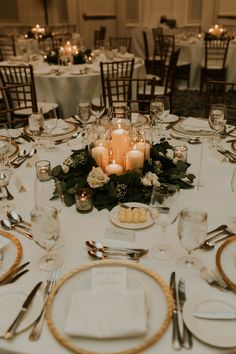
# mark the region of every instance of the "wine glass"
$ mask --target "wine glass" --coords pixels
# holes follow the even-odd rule
[[[60,225],[59,221],[58,212],[56,208],[47,206],[45,207],[34,208],[31,212],[32,236],[34,241],[41,247],[47,251],[47,254],[40,258],[38,264],[39,268],[46,271],[50,271],[60,267],[62,263],[62,259],[60,255],[56,254],[52,254],[51,251],[55,247],[59,240],[60,236]]]
[[[91,105],[89,100],[80,100],[77,104],[77,113],[79,117],[80,122],[83,124],[83,134],[84,138],[83,141],[86,145],[87,139],[87,124],[89,121],[90,117]]]
[[[164,135],[162,123],[166,116],[169,114],[170,110],[170,105],[169,96],[156,96],[154,100],[151,101],[150,108],[150,113],[153,124],[156,126],[157,132],[161,137]]]
[[[214,133],[213,141],[212,142],[214,146],[217,142],[217,138],[218,134],[223,132],[224,131],[227,119],[227,109],[226,105],[222,104],[212,104],[210,108],[209,117],[208,122],[209,120],[209,124]]]
[[[165,238],[166,230],[168,226],[174,223],[178,216],[179,207],[178,206],[178,194],[179,194],[177,190],[171,191],[165,188],[153,187],[150,202],[150,206],[151,214],[156,223],[161,227],[162,234],[162,238]],[[160,260],[167,260],[171,258],[174,254],[174,250],[168,244],[161,243],[154,246],[151,251],[152,256]]]
[[[192,207],[188,207],[180,211],[178,226],[178,233],[179,239],[183,247],[187,250],[188,254],[178,260],[178,264],[180,265],[182,269],[187,271],[192,272],[198,271],[201,266],[201,261],[197,258],[192,256],[193,250],[200,246],[206,238],[207,232],[207,215],[206,211],[198,208]]]
[[[38,148],[42,147],[42,145],[40,142],[40,137],[43,133],[44,129],[44,118],[42,113],[40,112],[36,113],[34,113],[30,115],[28,119],[29,129],[35,140],[35,147]]]
[[[56,129],[58,121],[56,110],[53,108],[44,118],[44,130],[49,136],[49,145],[44,149],[49,152],[56,151],[58,150],[58,147],[54,144],[53,135],[53,131]]]
[[[8,129],[1,129],[0,132],[0,163],[3,164],[7,161],[9,152],[10,151],[11,143],[11,137],[9,133]]]
[[[6,197],[6,193],[5,188],[8,186],[12,173],[11,167],[9,165],[7,161],[5,163],[1,163],[0,166],[0,181],[1,199],[1,212],[4,213],[5,213],[8,207],[9,207],[8,202]]]
[[[103,115],[105,111],[105,107],[102,95],[97,97],[93,97],[91,100],[91,112],[92,114],[96,119],[97,120]]]

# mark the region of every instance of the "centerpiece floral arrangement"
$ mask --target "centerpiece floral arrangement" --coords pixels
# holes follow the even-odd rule
[[[52,170],[52,175],[57,181],[57,186],[60,185],[60,190],[63,195],[66,206],[72,206],[75,202],[75,193],[79,188],[88,187],[93,191],[93,204],[99,210],[106,208],[110,210],[120,202],[136,202],[149,203],[153,186],[157,186],[164,187],[171,191],[182,188],[183,189],[193,188],[192,184],[195,177],[193,174],[187,172],[190,164],[182,161],[174,157],[173,148],[166,140],[162,140],[159,144],[152,145],[149,158],[145,160],[143,168],[134,170],[118,176],[114,174],[109,176],[103,172],[102,168],[98,166],[96,162],[90,154],[88,146],[83,149],[77,150],[72,150],[72,154],[66,158],[62,165],[55,166]]]

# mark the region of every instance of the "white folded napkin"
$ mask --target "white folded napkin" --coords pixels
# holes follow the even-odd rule
[[[123,292],[103,292],[99,293],[86,290],[77,290],[73,293],[65,326],[65,331],[68,335],[95,338],[116,338],[145,335],[147,328],[147,309],[146,298],[144,289],[135,289],[135,290]]]
[[[196,131],[202,131],[202,130],[211,132],[212,131],[207,120],[195,118],[189,117],[181,123],[181,127],[188,130],[189,129]]]
[[[53,135],[64,134],[62,133],[67,133],[67,131],[69,128],[68,124],[62,119],[58,119],[57,126],[55,130],[53,131]]]

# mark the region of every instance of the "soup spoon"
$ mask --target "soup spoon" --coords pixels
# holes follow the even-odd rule
[[[7,214],[8,218],[12,220],[12,221],[16,223],[23,224],[29,228],[31,227],[31,224],[28,222],[24,221],[22,217],[16,210],[12,210],[8,209],[7,212]]]
[[[24,149],[20,151],[16,157],[12,160],[11,159],[11,163],[15,162],[16,163],[19,158],[20,160],[24,157],[26,153],[26,150]]]
[[[28,238],[32,239],[32,235],[27,232],[26,230],[24,231],[21,227],[16,225],[16,224],[11,223],[10,220],[6,219],[2,219],[4,220],[1,220],[1,225],[4,229],[9,230],[14,230],[14,229],[18,232],[22,234]]]
[[[27,158],[31,158],[33,155],[37,153],[37,149],[33,148],[35,149],[30,150],[30,152],[24,155],[20,161],[18,162],[13,163],[13,167],[16,168],[20,166]]]
[[[109,253],[111,252],[106,253],[104,250],[103,252],[99,250],[90,250],[92,249],[88,250],[88,254],[93,258],[100,260],[112,258],[116,258],[117,255],[118,256],[127,256],[124,258],[131,260],[139,261],[140,256],[141,255],[135,252],[129,252],[125,254],[113,252]],[[115,257],[113,257],[114,255]]]
[[[94,249],[95,250],[103,251],[107,250],[110,251],[114,251],[129,252],[133,252],[141,254],[139,255],[144,255],[148,253],[148,249],[134,248],[127,248],[106,246],[101,242],[89,240],[87,240],[86,243],[87,246]]]

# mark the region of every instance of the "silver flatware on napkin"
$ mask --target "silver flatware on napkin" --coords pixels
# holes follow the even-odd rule
[[[178,318],[178,303],[176,287],[176,277],[175,272],[173,272],[171,273],[170,284],[170,289],[173,297],[174,303],[174,307],[172,313],[172,321],[173,325],[172,336],[172,348],[175,350],[180,350],[182,346],[182,339],[180,333]]]
[[[185,349],[191,349],[192,347],[192,333],[188,330],[182,317],[183,328],[182,339],[182,344]],[[186,300],[185,285],[185,281],[182,279],[180,279],[178,283],[178,292],[179,306],[181,314],[182,314],[183,310],[183,307]]]

